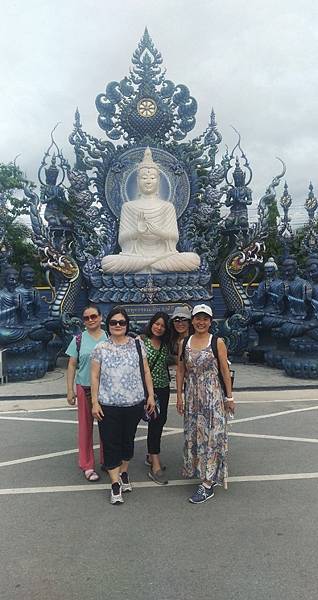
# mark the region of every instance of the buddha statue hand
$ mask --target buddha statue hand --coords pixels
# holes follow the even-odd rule
[[[140,233],[146,233],[146,232],[148,229],[148,224],[145,218],[145,216],[143,212],[141,210],[138,214],[137,221],[137,231]]]

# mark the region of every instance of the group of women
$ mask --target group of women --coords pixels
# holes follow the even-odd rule
[[[108,472],[111,482],[110,504],[120,504],[124,501],[123,493],[133,491],[129,476],[129,463],[134,453],[134,441],[138,424],[142,418],[148,422],[147,449],[145,463],[149,468],[148,477],[160,486],[168,484],[165,467],[160,460],[162,431],[167,419],[170,390],[169,362],[177,363],[177,412],[184,417],[184,458],[183,475],[188,478],[198,478],[201,482],[189,500],[193,503],[202,503],[214,496],[214,485],[223,485],[227,475],[227,419],[229,414],[235,412],[226,347],[222,339],[213,340],[210,330],[212,321],[212,309],[203,303],[194,307],[191,313],[187,306],[176,307],[170,320],[166,312],[157,312],[150,320],[143,336],[134,338],[129,335],[129,316],[122,307],[114,307],[106,317],[106,334],[102,327],[102,316],[98,306],[90,305],[83,310],[84,332],[73,339],[67,350],[69,361],[67,376],[67,400],[70,405],[78,404],[78,422],[79,466],[88,481],[97,481],[99,476],[95,468],[93,445],[93,428],[94,418],[98,421],[100,437],[100,461],[103,470]]]

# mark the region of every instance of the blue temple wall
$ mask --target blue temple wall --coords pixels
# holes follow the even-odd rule
[[[225,304],[223,298],[219,285],[215,284],[213,287],[213,302],[212,302],[214,313],[214,318],[219,319],[224,318],[226,310]],[[87,292],[83,289],[78,297],[76,309],[76,314],[81,315],[83,309],[88,302]],[[41,297],[45,298],[48,303],[51,297],[51,290],[47,287],[38,287]],[[46,318],[48,314],[48,308],[49,306],[44,300],[41,305],[41,309],[40,318]],[[107,313],[106,306],[101,303],[100,307],[103,313]],[[150,308],[151,305],[146,305]]]

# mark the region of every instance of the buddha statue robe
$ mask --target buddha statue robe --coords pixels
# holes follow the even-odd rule
[[[159,171],[156,165],[152,160],[151,151],[147,147],[144,159],[140,164],[138,171],[138,185],[139,197],[135,200],[128,201],[123,204],[121,212],[118,241],[122,251],[117,255],[110,255],[102,258],[102,270],[107,273],[150,272],[182,272],[198,270],[200,263],[200,257],[194,252],[177,252],[176,247],[179,238],[176,214],[173,204],[160,198],[158,194],[159,182]]]

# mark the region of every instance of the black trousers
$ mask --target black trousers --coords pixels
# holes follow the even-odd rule
[[[160,454],[160,447],[161,439],[163,428],[167,420],[167,415],[170,392],[169,386],[162,388],[156,388],[154,390],[160,405],[160,415],[155,419],[150,421],[148,425],[148,429],[147,444],[149,454]]]
[[[110,470],[120,466],[123,461],[129,461],[133,457],[134,451],[134,441],[137,427],[143,413],[144,401],[138,405],[127,407],[106,406],[102,405],[104,416],[102,420],[98,422],[99,430],[104,452],[104,465],[107,470]]]

